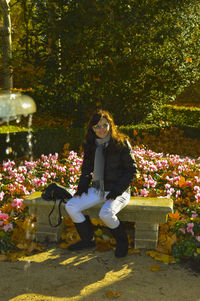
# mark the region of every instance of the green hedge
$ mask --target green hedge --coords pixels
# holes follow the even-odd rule
[[[73,150],[79,152],[84,139],[85,128],[67,128],[69,129],[61,128],[49,129],[44,129],[36,130],[32,132],[32,140],[33,146],[32,148],[34,157],[37,158],[41,156],[41,154],[57,153],[61,153],[65,144],[69,144],[69,150]],[[21,157],[28,154],[27,131],[22,131],[24,132],[10,133],[10,141],[7,145],[6,140],[6,134],[0,134],[0,160],[15,159],[15,157]],[[159,133],[159,127],[155,125],[141,125],[137,125],[123,126],[119,127],[119,130],[133,139],[135,129],[140,136],[148,132],[155,135]],[[12,148],[13,152],[9,154],[9,156],[6,155],[5,151],[8,146]]]
[[[65,144],[69,144],[69,150],[73,150],[79,152],[81,146],[83,142],[85,132],[85,128],[68,128],[67,130],[63,128],[56,128],[54,129],[43,129],[35,131],[34,130],[32,139],[33,147],[33,156],[36,158],[40,157],[42,153],[43,154],[47,155],[50,153],[61,153]],[[9,159],[13,159],[16,157],[14,156],[21,157],[28,153],[27,132],[20,132],[16,133],[10,133],[10,143],[6,144],[6,134],[0,134],[0,161]],[[142,137],[147,133],[155,136],[159,134],[160,130],[160,126],[156,124],[139,124],[141,125],[136,125],[120,126],[119,129],[121,132],[127,135],[131,138],[136,134]],[[200,139],[200,128],[191,127],[178,127],[184,130],[185,135],[189,137],[194,138]],[[9,145],[14,151],[8,156],[10,157],[6,156],[5,150]]]
[[[131,138],[135,137],[134,136],[134,131],[138,132],[137,133],[137,135],[143,136],[147,132],[152,135],[156,135],[158,134],[160,130],[160,126],[156,124],[137,124],[139,125],[134,125],[120,126],[119,129],[121,132],[125,134]]]
[[[65,129],[62,128],[58,129],[44,129],[33,132],[32,140],[33,148],[32,146],[33,155],[36,159],[41,156],[41,154],[58,153],[62,152],[63,148],[66,143],[69,143],[69,149],[72,149],[76,151],[79,151],[81,143],[83,142],[84,132],[84,128]],[[28,154],[27,132],[20,132],[16,133],[10,133],[10,142],[6,144],[6,134],[0,134],[0,161],[11,159],[19,158],[23,156]],[[12,148],[13,152],[7,156],[5,152],[8,146]]]
[[[180,106],[166,105],[164,106],[163,106],[161,110],[162,114],[162,120],[165,121],[169,121],[173,126],[184,127],[188,126],[191,127],[200,128],[200,108],[188,107]]]

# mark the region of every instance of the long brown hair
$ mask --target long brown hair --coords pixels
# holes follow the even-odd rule
[[[105,118],[108,122],[110,126],[110,130],[111,140],[109,144],[109,150],[111,151],[115,151],[119,149],[124,145],[127,138],[128,137],[118,131],[117,127],[114,122],[112,115],[107,111],[101,110],[99,110],[94,113],[89,121],[88,126],[88,128],[85,137],[85,141],[83,145],[84,152],[92,151],[94,150],[96,146],[95,144],[95,140],[97,137],[93,129],[93,126],[97,124],[100,120],[100,119]]]

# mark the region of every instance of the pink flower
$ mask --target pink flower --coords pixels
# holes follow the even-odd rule
[[[43,187],[47,182],[47,179],[45,177],[41,177],[41,183]]]
[[[23,203],[23,199],[21,199],[17,198],[13,200],[12,206],[15,207],[20,208],[21,207]]]
[[[199,192],[200,192],[200,186],[194,186],[194,191]]]
[[[194,223],[188,223],[187,226],[187,232],[192,234],[193,236],[194,234],[193,230],[194,224]]]
[[[7,220],[9,217],[9,215],[5,213],[1,213],[1,210],[0,213],[0,219],[5,220]]]
[[[200,199],[200,193],[198,193],[195,195],[196,201],[197,203]]]
[[[56,173],[51,172],[50,175],[54,180],[56,177]]]
[[[168,189],[170,189],[171,185],[169,184],[165,184],[165,188]]]
[[[4,191],[0,192],[0,201],[2,201],[4,197],[4,192],[2,192]]]
[[[183,228],[178,229],[185,234],[186,230]]]
[[[19,166],[18,171],[23,173],[26,174],[27,173],[27,169],[26,166]]]
[[[44,162],[48,160],[48,157],[42,154],[41,157],[42,161],[44,161]],[[49,157],[51,155],[50,153]]]
[[[197,241],[199,241],[200,243],[200,236],[198,236],[196,237]]]
[[[11,229],[12,229],[13,225],[11,223],[6,225],[3,227],[3,228],[5,232],[6,232]]]
[[[177,198],[181,195],[181,191],[179,190],[177,190],[176,193],[176,198]]]
[[[33,178],[32,180],[33,184],[37,187],[41,185],[41,180],[38,178]]]
[[[194,218],[198,217],[198,214],[194,211],[192,211],[192,218]]]
[[[43,165],[45,168],[50,168],[51,165],[47,162],[44,162]]]
[[[141,190],[141,196],[146,197],[148,196],[149,192],[144,188],[145,189]]]
[[[196,176],[194,177],[197,183],[200,183],[200,178],[199,178]]]

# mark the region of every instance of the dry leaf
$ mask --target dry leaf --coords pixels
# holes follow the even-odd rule
[[[128,252],[128,254],[137,254],[141,252],[139,249],[129,249]]]
[[[29,248],[28,247],[26,243],[22,244],[23,243],[19,243],[18,245],[17,243],[17,248],[21,249],[22,250]]]
[[[104,252],[110,249],[111,247],[110,243],[109,242],[109,241],[100,240],[102,241],[99,243],[97,243],[97,247],[96,250],[100,252]]]
[[[180,219],[181,217],[182,216],[178,213],[177,209],[175,213],[169,213],[168,215],[172,220],[176,221]]]
[[[175,261],[174,257],[166,254],[161,254],[160,252],[156,251],[148,251],[147,250],[146,255],[152,256],[151,257],[158,261],[160,261],[166,264],[173,263],[175,263]]]
[[[104,222],[99,219],[91,218],[91,221],[94,226],[105,226],[105,224],[103,223]]]
[[[181,188],[182,187],[184,186],[186,182],[184,177],[181,176],[179,182],[178,180],[178,184]]]
[[[64,242],[63,242],[59,245],[61,249],[62,248],[65,249],[69,247],[69,244],[68,244]]]
[[[75,227],[73,222],[71,218],[69,218],[65,217],[64,220],[64,224],[68,227]]]
[[[152,271],[160,271],[161,269],[162,268],[158,265],[154,264],[153,263],[150,269]]]
[[[103,235],[103,231],[99,228],[93,233],[97,236],[102,236]]]
[[[0,262],[6,261],[7,260],[7,256],[3,254],[0,254]]]
[[[192,63],[192,59],[189,57],[187,57],[186,60],[186,62],[191,63]]]
[[[116,244],[116,240],[114,238],[110,238],[109,241],[112,246],[115,246]]]
[[[9,257],[9,261],[13,262],[18,261],[19,258],[25,256],[26,255],[26,251],[24,250],[21,251],[12,253],[11,253]]]
[[[121,296],[121,292],[117,292],[109,291],[105,293],[106,297],[111,299],[112,298],[117,298]]]

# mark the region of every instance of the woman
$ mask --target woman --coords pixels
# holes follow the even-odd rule
[[[119,133],[110,114],[106,111],[100,110],[93,115],[89,122],[88,129],[86,134],[84,146],[84,155],[82,167],[82,171],[79,182],[77,191],[72,199],[69,200],[65,206],[66,210],[72,219],[80,236],[81,240],[67,248],[72,251],[95,247],[92,226],[89,217],[83,215],[82,211],[98,204],[103,203],[99,214],[100,218],[110,229],[117,243],[115,253],[115,257],[125,257],[128,251],[128,241],[126,233],[122,225],[117,216],[118,212],[127,205],[130,199],[130,186],[132,181],[136,174],[136,164],[131,150],[131,146],[124,135]],[[93,183],[91,189],[89,186],[93,177]]]

